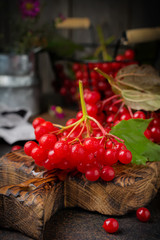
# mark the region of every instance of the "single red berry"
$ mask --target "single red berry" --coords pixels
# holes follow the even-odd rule
[[[15,151],[23,148],[21,147],[23,146],[18,145],[14,145],[13,147],[12,145],[11,151]]]
[[[42,166],[44,162],[45,160],[46,162],[47,156],[47,151],[41,147],[37,146],[33,148],[31,152],[31,155],[33,159],[34,159],[36,164]]]
[[[88,152],[96,152],[99,147],[99,140],[93,137],[89,137],[91,138],[86,138],[83,143],[83,144],[85,148]]]
[[[123,107],[119,110],[119,114],[122,115],[128,113],[130,112],[126,109],[128,108]]]
[[[79,70],[80,70],[81,66],[79,63],[74,63],[72,66],[73,71],[76,72]]]
[[[66,122],[66,126],[68,126],[76,122],[77,120],[78,119],[72,118],[70,119]]]
[[[146,119],[145,113],[141,111],[136,111],[133,115],[134,120],[135,119],[139,118],[142,119]]]
[[[151,215],[149,210],[147,208],[143,207],[142,207],[138,209],[137,208],[136,215],[139,220],[143,222],[147,222],[150,218]]]
[[[155,118],[150,122],[149,127],[150,128],[154,126],[155,127],[160,127],[160,118]]]
[[[106,143],[106,148],[109,149],[107,148],[112,148],[113,146],[113,142],[110,140],[109,139]]]
[[[131,117],[129,113],[125,113],[121,115],[120,120],[127,120],[131,119]]]
[[[40,125],[43,126],[49,131],[47,132],[52,132],[58,129],[52,125],[54,124],[50,123],[52,122],[46,121]]]
[[[149,129],[147,128],[144,132],[145,137],[149,139],[151,138],[151,133]]]
[[[109,218],[105,220],[103,226],[104,229],[109,233],[114,233],[118,231],[119,225],[119,224],[117,220],[113,218]]]
[[[114,164],[118,161],[118,157],[117,150],[115,149],[108,149],[105,151],[103,164],[105,165],[109,165],[112,166]]]
[[[129,164],[132,160],[132,153],[127,149],[123,149],[125,150],[120,150],[118,154],[118,159],[121,163],[125,164]]]
[[[76,120],[77,118],[78,120],[82,118],[83,114],[82,111],[79,111],[76,116]]]
[[[87,180],[92,181],[97,181],[98,180],[100,176],[100,172],[99,168],[95,167],[94,167],[90,169],[85,172],[85,178],[86,176]]]
[[[111,114],[107,117],[106,122],[109,123],[113,123],[115,120],[115,114]]]
[[[38,146],[39,145],[35,142],[33,141],[29,141],[25,143],[24,148],[24,152],[29,156],[31,156],[31,152],[34,147]]]
[[[39,145],[43,147],[43,148],[48,150],[52,149],[57,141],[57,138],[55,134],[44,134],[39,140]]]
[[[134,50],[132,49],[127,49],[124,54],[125,58],[129,60],[134,60],[135,54]]]
[[[60,141],[60,140],[56,142],[54,146],[54,150],[56,155],[57,155],[57,157],[61,159],[65,159],[68,158],[69,154],[70,154],[69,147],[68,143],[65,141]]]
[[[101,96],[99,92],[95,91],[89,91],[88,94],[85,94],[84,99],[87,104],[95,104],[100,100]]]
[[[47,126],[38,125],[35,129],[34,131],[35,135],[37,141],[39,141],[40,137],[43,136],[43,135],[48,133],[49,132],[47,128],[45,127]]]
[[[123,55],[117,55],[115,59],[117,61],[124,61],[125,60],[125,56]]]
[[[102,70],[107,73],[109,73],[112,69],[112,65],[109,63],[102,63]]]
[[[57,168],[56,165],[57,164],[55,164],[51,161],[49,160],[51,159],[47,159],[47,161],[46,159],[43,165],[45,169],[46,167],[47,170],[51,170]]]
[[[109,166],[104,166],[102,169],[100,174],[101,178],[105,181],[112,181],[114,179],[115,175],[115,171],[114,171],[113,167]]]
[[[76,166],[78,163],[84,161],[82,160],[86,158],[86,152],[83,146],[79,144],[73,144],[75,145],[71,145],[70,151],[71,151],[70,153],[70,157],[69,162],[72,164],[70,165]]]
[[[52,164],[57,164],[61,162],[63,160],[61,158],[56,155],[54,150],[52,148],[48,153],[48,158]]]
[[[34,119],[32,123],[34,129],[39,125],[45,122],[45,120],[43,118],[39,117],[38,117]]]
[[[83,72],[80,70],[78,70],[75,75],[76,75],[76,79],[79,80],[81,80],[83,77]]]
[[[150,130],[151,134],[151,138],[153,138],[154,142],[155,142],[159,143],[160,141],[160,127],[156,126],[154,128],[153,126]]]
[[[108,110],[109,112],[116,113],[118,112],[118,108],[114,105],[111,105]]]
[[[86,104],[86,107],[88,115],[95,117],[98,111],[98,109],[97,105],[93,104]]]

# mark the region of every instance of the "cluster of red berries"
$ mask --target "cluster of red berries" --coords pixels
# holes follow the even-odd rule
[[[120,69],[131,64],[135,63],[134,59],[135,55],[134,51],[131,49],[127,49],[124,53],[123,55],[117,55],[115,59],[116,60],[112,62],[92,63],[82,64],[78,63],[74,63],[72,68],[75,74],[75,76],[78,86],[78,82],[80,78],[83,82],[83,86],[87,88],[90,87],[94,90],[98,91],[101,95],[105,97],[109,97],[112,92],[110,86],[104,77],[98,73],[94,71],[95,66],[96,67],[98,68],[109,75],[113,76],[114,77]]]
[[[59,80],[60,81],[55,81],[55,82],[60,85],[56,88],[60,93],[63,96],[68,100],[69,99],[73,101],[78,100],[77,97],[77,88],[79,80],[82,80],[84,88],[90,88],[94,90],[98,91],[103,98],[107,98],[111,96],[113,93],[109,84],[103,76],[93,70],[95,69],[93,68],[97,67],[104,72],[111,76],[115,77],[118,71],[122,68],[128,65],[136,63],[134,59],[135,58],[135,54],[134,50],[130,49],[126,49],[123,55],[121,54],[117,55],[114,61],[110,62],[103,62],[91,63],[93,62],[82,63],[76,62],[72,64],[72,70],[74,74],[74,79],[68,76],[67,71],[65,71],[66,68],[70,68],[68,66],[61,64],[56,64],[55,67],[56,75]]]
[[[119,228],[119,224],[117,220],[113,218],[109,218],[105,220],[103,226],[104,229],[109,233],[113,233],[117,232]],[[147,208],[143,207],[139,208],[138,208],[136,212],[136,215],[138,219],[139,220],[143,222],[147,222],[150,218],[151,215],[149,210]]]
[[[94,136],[86,137],[86,128],[82,126],[78,126],[75,130],[71,127],[62,132],[50,122],[45,120],[41,118],[36,118],[33,122],[33,126],[35,130],[35,136],[38,143],[31,141],[26,142],[24,146],[24,150],[26,154],[30,156],[34,159],[36,164],[44,167],[49,170],[56,168],[57,169],[69,170],[70,171],[77,169],[79,172],[84,173],[86,178],[91,181],[95,181],[100,178],[106,181],[111,181],[115,176],[115,172],[112,166],[119,161],[124,164],[130,163],[132,159],[132,153],[127,149],[123,143],[119,142],[113,138],[104,137],[99,139]],[[70,126],[74,122],[79,120],[77,119],[71,119],[66,123],[66,127]],[[79,133],[80,135],[77,142],[76,138]]]
[[[160,118],[158,118],[158,114],[155,118],[153,118],[148,127],[144,133],[147,138],[154,142],[159,143],[160,143]]]
[[[153,118],[148,127],[145,131],[144,134],[147,138],[156,143],[160,143],[160,113],[158,112],[151,113],[140,110],[132,112],[126,107],[125,106],[119,107],[122,105],[114,98],[114,94],[109,98],[111,99],[113,95],[113,99],[105,104],[105,100],[101,100],[101,95],[96,91],[92,91],[88,89],[84,89],[84,97],[86,104],[88,114],[92,116],[96,119],[104,126],[105,126],[106,131],[109,132],[113,126],[117,124],[121,121],[124,120],[128,120],[132,118],[135,119],[144,119]],[[82,115],[82,111],[77,112],[77,118],[80,118]],[[99,131],[98,129],[96,133],[96,128],[95,129],[95,136],[99,136]],[[96,127],[96,123],[92,122],[92,127]]]

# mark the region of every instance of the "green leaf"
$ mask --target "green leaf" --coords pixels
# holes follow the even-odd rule
[[[148,161],[160,161],[160,145],[154,143],[149,140],[144,136],[144,132],[152,119],[142,120],[144,119],[131,119],[129,120],[124,120],[120,122],[120,123],[113,127],[110,133],[124,140],[125,142],[126,147],[132,152],[132,163],[137,164],[144,164]]]

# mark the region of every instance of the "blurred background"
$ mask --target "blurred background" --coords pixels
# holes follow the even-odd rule
[[[70,84],[69,80],[74,81],[75,77],[73,70],[73,64],[78,62],[85,63],[86,59],[97,63],[101,61],[113,61],[118,54],[123,54],[125,49],[132,48],[135,52],[135,60],[141,63],[148,63],[154,65],[159,71],[159,35],[146,41],[137,43],[126,43],[125,38],[125,34],[128,30],[137,29],[152,29],[160,27],[159,6],[159,1],[133,0],[135,1],[123,0],[119,1],[115,0],[90,0],[61,0],[57,1],[51,0],[21,0],[0,0],[0,93],[1,97],[0,100],[13,107],[20,105],[20,104],[30,108],[33,114],[47,111],[51,105],[57,105],[74,108],[78,105],[74,104],[78,99],[74,98],[77,86],[76,83]],[[70,26],[61,24],[68,18],[73,18]],[[104,57],[102,49],[104,44],[108,55]],[[80,24],[75,22],[75,18],[80,20]],[[72,61],[72,67],[67,65]],[[65,91],[72,88],[70,93]],[[22,95],[24,100],[22,102]]]

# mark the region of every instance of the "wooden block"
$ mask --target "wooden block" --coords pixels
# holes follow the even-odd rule
[[[66,207],[80,207],[90,211],[96,211],[103,214],[108,215],[123,215],[128,212],[136,209],[142,206],[146,205],[153,199],[157,192],[160,186],[160,162],[153,162],[146,165],[147,166],[141,165],[141,166],[129,164],[130,165],[121,165],[117,164],[114,168],[116,173],[116,178],[111,182],[105,182],[101,180],[94,182],[87,182],[82,179],[78,179],[74,177],[69,177],[67,181],[65,181],[65,197],[64,202]]]
[[[59,181],[54,171],[48,173],[41,169],[36,166],[31,158],[25,155],[22,150],[7,154],[1,158],[0,164],[1,170],[1,183],[6,186],[0,186],[0,227],[11,228],[17,230],[33,238],[38,240],[43,239],[43,233],[46,221],[55,213],[58,209],[63,207],[63,182]],[[6,185],[11,184],[13,185]]]
[[[0,175],[1,179],[0,196],[0,226],[17,230],[35,239],[43,239],[43,235],[45,224],[55,212],[64,207],[79,207],[91,211],[95,211],[107,215],[123,215],[131,210],[135,210],[139,207],[144,206],[152,200],[156,194],[160,186],[160,162],[147,163],[147,165],[136,166],[131,164],[127,165],[120,165],[118,164],[114,167],[116,172],[116,178],[111,182],[105,182],[101,180],[94,182],[89,182],[81,175],[68,176],[64,182],[59,180],[59,171],[46,171],[42,168],[37,167],[31,157],[26,156],[22,150],[20,150],[4,155],[0,160]]]

